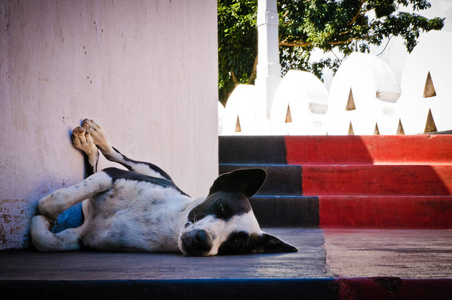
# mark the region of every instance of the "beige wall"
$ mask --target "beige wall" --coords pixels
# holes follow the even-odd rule
[[[1,1],[0,10],[0,139],[0,249],[19,248],[29,246],[28,225],[40,197],[58,188],[74,184],[83,179],[83,156],[70,145],[70,131],[85,117],[93,118],[105,128],[113,145],[130,157],[155,163],[168,171],[180,188],[193,196],[200,196],[206,193],[218,171],[217,130],[217,30],[216,1],[183,0],[115,1],[25,1]],[[108,166],[103,160],[101,166]]]

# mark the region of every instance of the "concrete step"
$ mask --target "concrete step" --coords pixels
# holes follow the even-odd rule
[[[331,195],[368,195],[379,196],[386,195],[397,196],[418,195],[447,196],[452,194],[452,165],[332,165],[307,165],[303,166],[258,164],[219,164],[220,173],[229,172],[235,169],[246,168],[261,168],[266,170],[268,174],[266,182],[257,195],[303,195],[308,196]]]
[[[278,196],[265,195],[261,196],[253,196],[250,200],[253,211],[260,225],[266,227],[272,227],[276,226],[281,227],[319,227],[320,223],[319,198],[315,196]]]
[[[275,136],[268,137],[262,136],[238,137],[220,136],[220,174],[237,168],[262,167],[269,173],[268,180],[260,192],[260,195],[451,195],[452,189],[452,135],[422,136],[364,136],[326,137],[292,136],[281,137]],[[284,169],[287,164],[290,168]]]
[[[274,279],[257,278],[249,279],[221,278],[217,279],[171,280],[101,280],[97,281],[83,280],[48,280],[30,281],[26,280],[0,281],[0,291],[5,299],[42,299],[51,300],[65,299],[70,300],[89,299],[176,299],[216,299],[220,300],[239,299],[314,299],[335,300],[356,299],[377,300],[396,299],[443,300],[449,299],[452,289],[452,279],[409,279],[390,276],[386,277],[352,278]]]
[[[302,167],[294,165],[295,166],[280,164],[219,164],[219,171],[220,174],[243,168],[260,168],[266,170],[267,174],[267,180],[257,194],[261,195],[303,195],[302,182]]]
[[[448,299],[452,291],[452,230],[378,230],[334,229],[266,228],[265,230],[296,246],[300,252],[281,254],[259,254],[211,257],[207,258],[187,257],[177,254],[115,253],[93,252],[89,251],[45,254],[28,251],[17,251],[3,252],[0,256],[0,293],[4,299],[44,298],[49,299],[97,299],[101,298],[120,299],[138,298],[191,299],[229,299],[233,298],[284,299]]]
[[[291,227],[295,226],[304,227],[337,228],[363,228],[396,229],[443,229],[452,228],[452,196],[277,196],[263,195],[252,197],[250,201],[257,219],[262,226],[268,226]]]
[[[451,163],[452,159],[452,135],[426,135],[400,136],[219,136],[219,157],[220,163],[280,164],[311,165],[340,164],[431,164]]]
[[[286,155],[286,146],[284,136],[219,136],[219,163],[224,164],[232,163],[235,164],[287,164]]]

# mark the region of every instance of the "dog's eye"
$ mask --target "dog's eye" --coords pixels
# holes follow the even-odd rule
[[[243,241],[240,239],[235,239],[234,242],[237,248],[240,249],[243,247]]]
[[[218,204],[220,211],[222,214],[225,213],[225,207],[223,202],[221,200]]]

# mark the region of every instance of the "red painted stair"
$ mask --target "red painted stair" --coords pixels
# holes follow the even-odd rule
[[[289,164],[303,164],[303,194],[308,195],[319,195],[319,226],[324,227],[361,227],[384,228],[450,228],[452,224],[452,137],[448,135],[418,135],[416,136],[353,136],[331,137],[297,137],[289,136],[285,138],[287,150],[287,160]]]
[[[284,137],[285,142],[287,149],[287,160],[288,164],[306,165],[359,164],[439,164],[443,163],[448,164],[452,163],[452,135],[418,135],[406,136],[402,135],[394,136],[377,136],[288,136]]]
[[[433,166],[429,165],[348,165],[339,165],[303,166],[303,194],[308,195],[358,195],[381,196],[405,196],[409,195],[414,196],[442,196],[451,194],[452,186],[452,165]]]
[[[306,211],[317,211],[319,215],[308,217],[308,222],[298,221],[291,224],[324,227],[387,228],[452,228],[452,135],[418,135],[414,136],[334,136],[236,137],[220,137],[220,173],[242,167],[262,167],[269,172],[268,184],[263,189],[263,193],[253,198],[252,203],[258,217],[265,214],[264,220],[269,220],[272,212],[277,211],[283,215],[279,221],[277,216],[269,223],[273,226],[280,224],[284,226],[298,214],[306,218]],[[284,171],[284,166],[291,167],[290,171]],[[285,188],[274,189],[280,185]]]

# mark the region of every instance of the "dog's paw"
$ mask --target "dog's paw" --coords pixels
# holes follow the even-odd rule
[[[98,124],[92,120],[86,119],[83,120],[82,126],[90,135],[95,145],[100,148],[102,152],[107,152],[111,151],[112,146],[105,136],[105,133],[102,127]]]
[[[90,134],[85,128],[81,127],[77,127],[73,129],[71,139],[72,137],[72,142],[73,146],[83,151],[89,156],[95,154],[97,151],[96,145],[94,143],[93,139]]]

